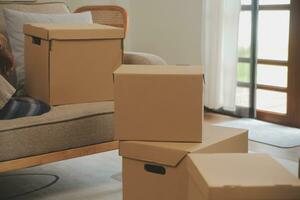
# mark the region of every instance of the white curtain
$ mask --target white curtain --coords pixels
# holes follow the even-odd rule
[[[236,106],[235,105],[237,78],[238,47],[239,16],[241,5],[240,0],[203,0],[202,11],[202,35],[201,60],[205,75],[205,92],[204,96],[205,102],[205,106],[212,109],[217,109],[222,108],[226,110],[234,111]]]

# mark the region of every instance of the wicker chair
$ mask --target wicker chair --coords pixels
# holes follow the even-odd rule
[[[126,35],[128,28],[128,16],[127,11],[123,8],[119,6],[107,5],[98,5],[94,6],[87,6],[81,7],[74,11],[77,12],[75,13],[90,11],[92,14],[93,19],[94,23],[96,23],[113,26],[123,28],[125,32],[125,36]],[[126,64],[130,64],[151,65],[165,65],[166,63],[163,59],[158,56],[152,54],[137,52],[125,52],[124,54],[124,58],[123,63]]]
[[[119,6],[116,6],[105,5],[101,6],[86,6],[78,8],[75,12],[83,12],[90,11],[92,14],[93,19],[94,23],[96,23],[113,26],[117,27],[124,28],[125,33],[127,32],[128,20],[128,15],[125,9]]]

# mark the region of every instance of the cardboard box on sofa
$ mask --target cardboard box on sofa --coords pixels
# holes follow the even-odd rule
[[[26,88],[28,95],[46,102],[52,105],[83,103],[100,101],[113,100],[113,78],[112,73],[122,64],[123,50],[123,43],[124,33],[123,29],[98,24],[76,25],[31,24],[24,25],[25,41]]]
[[[186,200],[188,189],[187,155],[191,153],[248,153],[248,135],[246,130],[218,127],[216,126],[204,125],[203,136],[203,143],[182,143],[160,142],[122,141],[120,143],[120,154],[123,158],[123,200],[136,200],[140,199],[147,200]]]
[[[137,65],[133,66],[127,65],[123,65],[114,72],[115,94],[115,132],[118,140],[153,141],[180,142],[202,142],[203,103],[203,73],[200,66],[149,66]]]
[[[187,164],[189,177],[188,188],[188,200],[255,200],[296,200],[300,199],[300,182],[297,178],[269,156],[260,154],[188,154]]]

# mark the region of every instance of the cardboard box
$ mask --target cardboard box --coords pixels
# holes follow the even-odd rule
[[[189,154],[188,159],[188,171],[189,175],[188,190],[188,196],[187,200],[268,200],[300,200],[300,181],[293,175],[268,155],[254,154]]]
[[[124,33],[123,29],[96,24],[78,25],[62,25],[40,24],[24,24],[25,42],[26,87],[28,95],[46,102],[52,105],[83,103],[100,101],[113,100],[113,78],[112,73],[122,64],[123,50],[123,43]]]
[[[115,90],[115,132],[118,140],[153,141],[182,142],[202,142],[203,102],[203,73],[200,66],[137,66],[122,65],[119,69],[114,72]]]
[[[221,153],[225,152],[230,153],[248,153],[248,135],[246,130],[227,128],[205,125],[203,132],[203,143],[181,143],[159,142],[150,142],[128,141],[120,142],[120,155],[123,156],[123,200],[137,200],[141,199],[146,200],[187,200],[187,194],[188,175],[187,170],[187,155],[191,153]]]

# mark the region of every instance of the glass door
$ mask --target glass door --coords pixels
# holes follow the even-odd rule
[[[248,114],[252,117],[257,117],[258,119],[280,123],[286,123],[288,118],[288,72],[289,70],[288,63],[290,20],[290,0],[242,0],[242,8],[240,20],[239,47],[238,84],[237,100],[240,110],[248,109]]]
[[[264,120],[282,122],[287,114],[288,100],[288,61],[289,41],[290,19],[290,0],[260,0],[258,13],[257,46],[258,57],[257,64],[257,96],[256,100],[257,112],[257,117]]]

